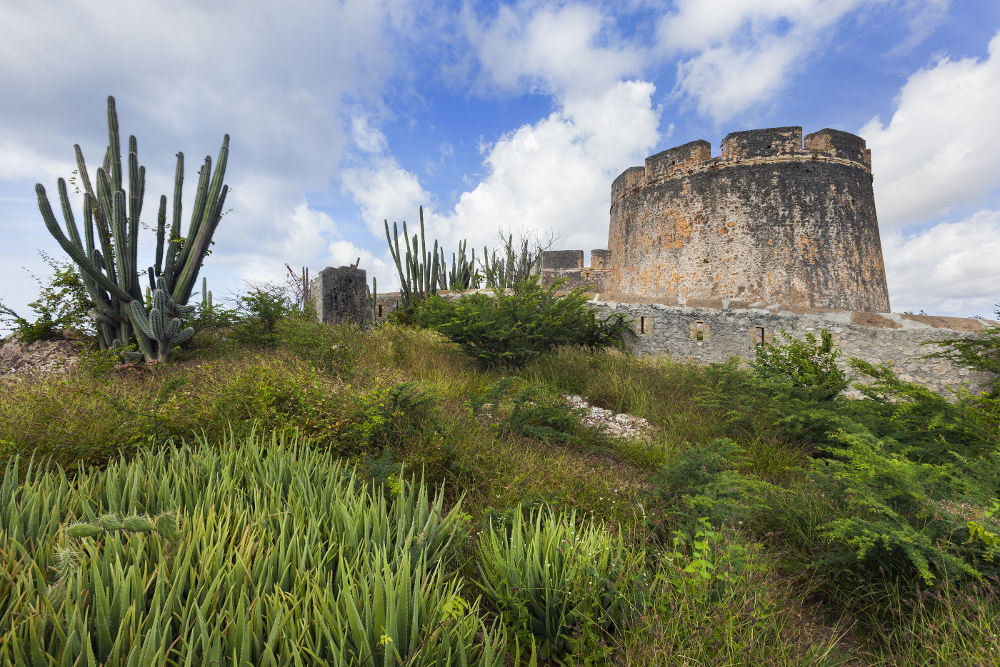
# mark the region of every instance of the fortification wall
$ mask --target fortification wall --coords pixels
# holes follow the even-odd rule
[[[562,280],[561,289],[567,290],[580,288],[595,292],[603,292],[607,291],[610,272],[608,268],[610,253],[604,249],[591,250],[591,266],[584,266],[584,251],[578,250],[542,251],[539,264],[540,283],[545,287],[557,280]]]
[[[823,328],[831,334],[834,343],[843,353],[838,363],[851,375],[848,358],[856,357],[874,364],[891,364],[902,379],[918,383],[938,392],[944,392],[946,387],[965,386],[974,392],[987,389],[992,379],[988,374],[976,373],[944,359],[926,359],[922,357],[940,348],[921,344],[942,339],[975,336],[984,326],[998,324],[988,320],[864,312],[799,313],[753,309],[724,310],[666,305],[657,303],[633,303],[594,301],[592,305],[603,313],[622,313],[632,318],[637,335],[628,342],[636,354],[668,354],[676,360],[692,360],[700,363],[723,362],[735,356],[748,360],[754,359],[759,344],[772,341],[782,329],[800,340],[808,333],[818,336]]]
[[[705,141],[695,141],[649,157],[644,166],[627,169],[612,184],[606,292],[627,297],[638,297],[697,307],[772,307],[884,312],[890,310],[873,194],[870,155],[862,138],[827,128],[803,138],[800,126],[732,133],[723,140],[723,156],[711,158],[711,145]]]

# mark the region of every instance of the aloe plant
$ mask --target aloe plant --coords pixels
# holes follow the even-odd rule
[[[138,264],[138,238],[145,187],[145,168],[138,163],[136,138],[130,135],[128,143],[128,180],[125,184],[115,98],[108,96],[107,112],[109,141],[102,165],[91,180],[80,146],[75,144],[77,171],[83,190],[83,238],[76,224],[64,179],[58,179],[58,192],[66,229],[65,233],[57,222],[43,184],[36,185],[39,208],[47,229],[77,265],[93,303],[99,342],[102,349],[124,347],[134,340],[143,357],[149,362],[167,360],[159,347],[160,340],[149,335],[151,327],[143,328],[134,316],[142,302]],[[210,156],[205,158],[186,235],[182,237],[182,193],[184,166],[184,153],[178,153],[175,173],[171,225],[167,231],[167,197],[160,197],[157,217],[155,263],[147,271],[151,293],[161,288],[179,313],[187,303],[221,217],[228,188],[223,182],[228,157],[229,136],[225,135],[214,170]],[[146,315],[149,324],[155,316],[150,312]]]
[[[100,664],[110,666],[168,664],[295,665],[504,665],[504,632],[486,624],[477,599],[459,573],[459,542],[469,527],[460,502],[444,510],[444,489],[433,492],[422,481],[402,476],[392,495],[358,477],[344,461],[295,437],[258,435],[243,441],[179,446],[68,473],[14,457],[0,475],[0,664]]]

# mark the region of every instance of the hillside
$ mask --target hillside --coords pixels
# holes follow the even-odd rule
[[[584,348],[563,347],[518,369],[484,368],[435,331],[392,323],[362,330],[290,316],[268,328],[204,328],[170,366],[117,366],[107,354],[92,353],[67,375],[1,380],[0,409],[0,662],[15,664],[204,664],[459,664],[994,664],[999,630],[995,554],[998,547],[996,399],[968,396],[949,402],[876,369],[862,399],[844,399],[821,367],[803,381],[729,364],[701,367]],[[562,397],[573,394],[596,406],[649,421],[648,437],[621,438],[585,423]]]

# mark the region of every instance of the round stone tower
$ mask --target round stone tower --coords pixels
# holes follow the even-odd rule
[[[723,141],[723,156],[711,158],[711,145],[702,139],[648,157],[644,166],[627,169],[612,184],[607,291],[615,295],[707,307],[768,307],[889,312],[889,302],[873,193],[870,153],[861,137],[828,128],[806,136],[804,145],[800,126],[730,133]]]

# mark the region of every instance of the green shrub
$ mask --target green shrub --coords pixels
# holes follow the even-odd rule
[[[518,367],[559,346],[578,345],[594,348],[617,347],[624,350],[623,336],[631,330],[623,315],[612,315],[600,320],[586,304],[587,299],[579,289],[562,296],[556,294],[558,283],[545,288],[540,286],[536,276],[515,285],[510,294],[498,289],[491,294],[477,293],[454,299],[434,297],[419,306],[415,318],[420,325],[438,330],[485,367],[505,366]]]
[[[517,509],[509,525],[492,526],[479,537],[478,557],[483,589],[500,612],[506,626],[512,628],[522,647],[538,645],[538,658],[545,659],[573,655],[597,658],[605,647],[605,640],[626,625],[642,605],[640,598],[648,575],[644,567],[645,553],[626,547],[620,536],[609,532],[602,526],[575,527],[574,516],[558,516],[545,509],[526,515]]]
[[[474,394],[469,401],[474,413],[487,417],[495,424],[500,432],[547,441],[571,444],[587,450],[607,449],[611,438],[598,429],[586,426],[581,419],[582,410],[571,408],[561,396],[540,383],[519,383],[515,378],[503,377],[480,394]]]
[[[20,316],[0,301],[0,322],[12,326],[15,334],[23,341],[31,342],[56,338],[66,332],[89,334],[93,332],[93,323],[89,312],[93,306],[84,284],[73,262],[60,262],[41,252],[43,259],[53,273],[46,284],[33,275],[40,291],[38,298],[28,304],[37,317],[32,321]]]
[[[238,344],[266,347],[273,347],[277,341],[277,327],[279,322],[296,314],[297,310],[295,302],[282,287],[264,285],[254,287],[248,292],[237,297],[236,304],[237,319],[229,331],[229,337]]]
[[[812,400],[823,401],[832,399],[848,386],[845,374],[835,363],[841,352],[834,348],[831,335],[823,328],[819,340],[811,333],[807,333],[804,340],[798,340],[783,331],[779,334],[783,341],[779,344],[766,344],[758,347],[753,365],[757,373],[765,378],[790,384],[796,392]]]

